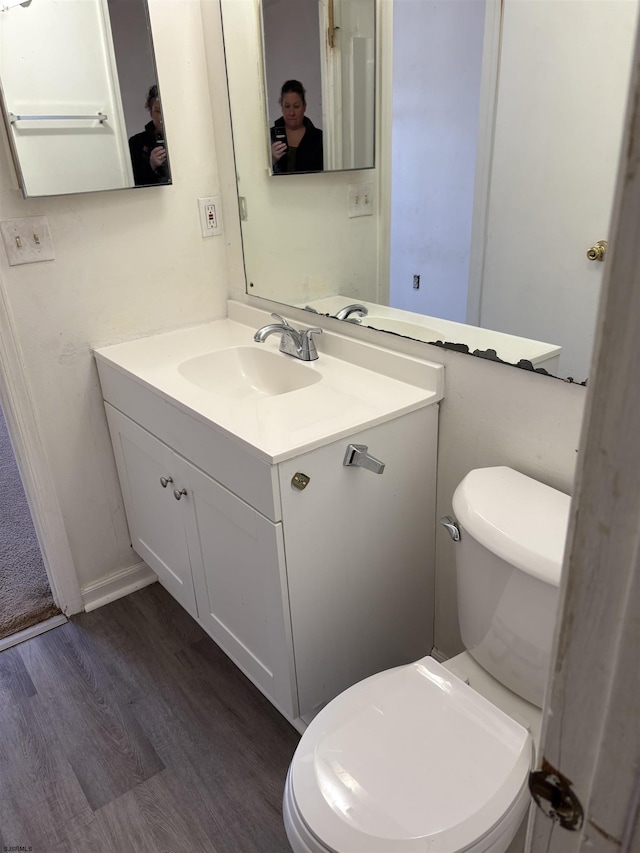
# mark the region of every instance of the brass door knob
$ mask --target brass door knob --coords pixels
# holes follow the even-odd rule
[[[602,240],[599,241],[587,251],[587,256],[589,260],[594,261],[603,261],[604,259],[607,247],[607,241]]]

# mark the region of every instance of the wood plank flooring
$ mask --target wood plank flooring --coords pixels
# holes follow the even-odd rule
[[[259,853],[288,853],[289,849],[282,823],[281,800],[287,769],[300,736],[158,583],[104,607],[73,618],[65,625],[0,653],[0,847],[32,848],[33,853]]]

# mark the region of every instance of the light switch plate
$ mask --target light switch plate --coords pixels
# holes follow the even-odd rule
[[[47,221],[45,216],[37,216],[0,221],[0,230],[10,266],[51,260],[55,259],[53,247]]]
[[[349,185],[348,192],[348,218],[371,215],[373,214],[373,208],[374,196],[372,183],[362,183]]]

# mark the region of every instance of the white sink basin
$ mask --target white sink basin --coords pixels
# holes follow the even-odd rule
[[[369,315],[363,318],[362,324],[373,327],[380,330],[391,332],[424,341],[429,341],[444,340],[444,335],[440,330],[424,325],[405,321],[385,316],[375,316]]]
[[[206,391],[237,399],[249,397],[266,397],[284,394],[313,385],[321,379],[321,374],[305,363],[296,360],[292,357],[255,346],[238,346],[210,352],[190,358],[178,365],[178,372],[187,380]]]

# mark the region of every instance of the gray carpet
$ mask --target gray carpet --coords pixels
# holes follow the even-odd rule
[[[31,516],[8,434],[4,416],[0,407],[0,639],[32,626],[61,612],[53,600]]]

